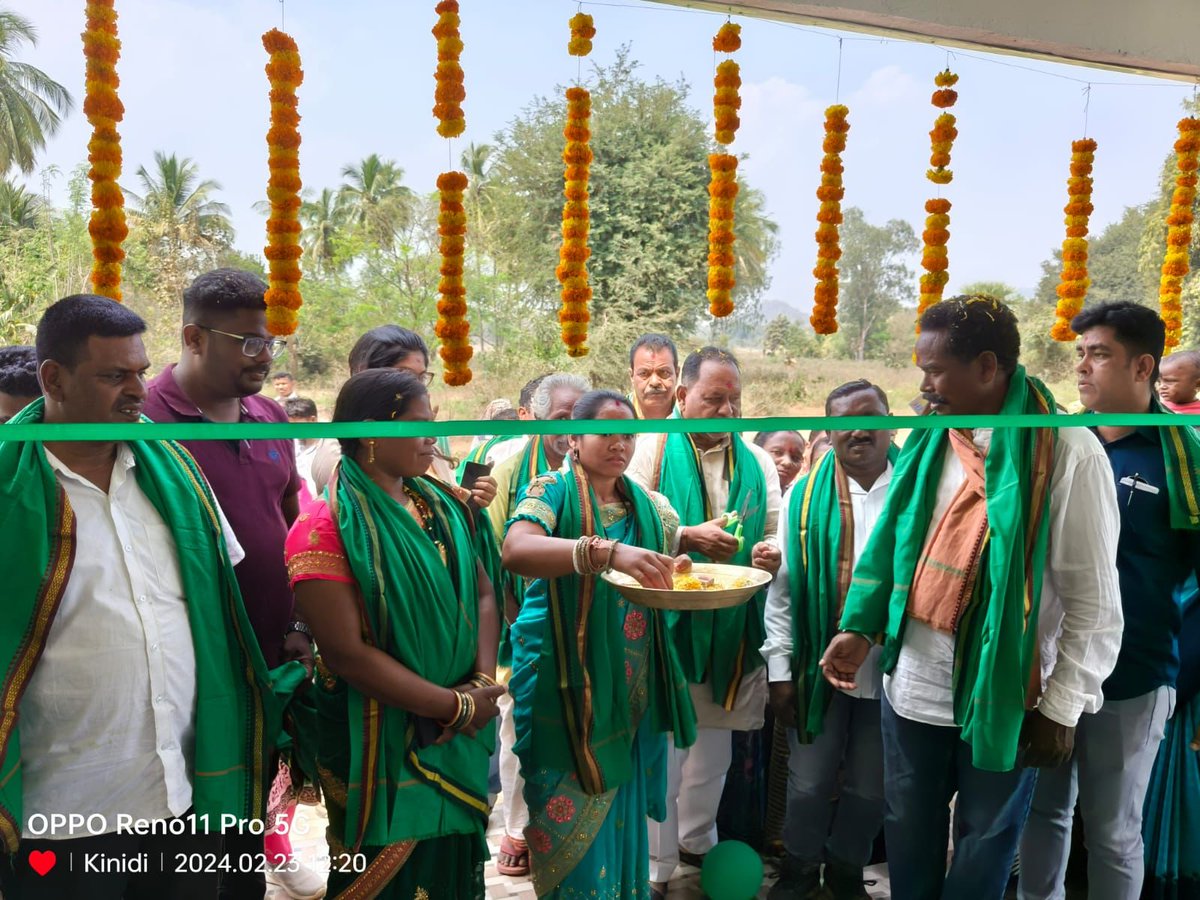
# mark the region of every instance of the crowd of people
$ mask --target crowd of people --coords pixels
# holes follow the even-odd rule
[[[5,898],[262,898],[268,880],[293,897],[483,898],[488,816],[502,795],[501,874],[531,877],[538,897],[663,898],[680,863],[698,866],[722,838],[744,839],[778,861],[773,900],[866,898],[865,867],[885,859],[893,898],[1064,898],[1075,823],[1083,826],[1088,897],[1200,896],[1199,616],[1195,614],[1200,553],[1200,438],[1186,419],[1132,428],[1065,418],[1063,427],[1017,427],[1012,417],[1063,413],[1051,390],[1021,365],[1017,319],[999,300],[977,296],[948,299],[923,312],[914,356],[927,413],[987,416],[977,428],[915,428],[899,448],[892,429],[608,434],[605,420],[741,418],[742,369],[730,349],[704,346],[681,359],[668,336],[644,334],[629,351],[629,385],[596,387],[574,373],[548,372],[486,407],[484,418],[595,423],[572,435],[479,436],[459,461],[434,437],[275,439],[29,441],[0,439],[0,522],[10,535],[0,563],[20,583],[1,612],[0,891]],[[0,349],[0,413],[15,424],[317,422],[319,411],[288,372],[271,372],[287,341],[268,334],[261,279],[222,268],[197,277],[182,296],[179,360],[150,379],[143,320],[117,302],[76,294],[46,308],[33,347]],[[1087,413],[1198,412],[1200,353],[1164,354],[1164,324],[1154,312],[1131,302],[1090,306],[1075,319],[1079,400]],[[432,423],[430,352],[418,333],[384,324],[356,341],[331,421]],[[744,604],[716,610],[658,610],[631,603],[600,575],[615,571],[662,589],[696,560],[764,570],[770,584]],[[298,802],[317,795],[328,810],[329,876],[301,863],[289,845]],[[824,402],[827,419],[891,415],[886,392],[860,379],[836,387]]]

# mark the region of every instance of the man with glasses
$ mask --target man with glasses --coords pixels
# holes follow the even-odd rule
[[[199,276],[183,293],[182,357],[149,384],[144,413],[154,421],[196,423],[287,422],[286,412],[275,401],[259,395],[270,374],[272,360],[284,352],[286,341],[272,336],[266,328],[265,283],[254,274],[223,267]],[[299,513],[300,480],[290,439],[266,440],[213,440],[180,442],[191,452],[214,490],[246,555],[235,570],[247,613],[269,668],[291,659],[299,659],[311,670],[313,659],[307,626],[297,621],[282,550],[288,529]],[[266,886],[260,874],[225,878],[222,897],[263,897]],[[258,835],[256,846],[234,847],[229,836],[225,845],[228,852],[262,853],[262,836]],[[284,877],[299,877],[307,868],[297,873],[277,873]]]

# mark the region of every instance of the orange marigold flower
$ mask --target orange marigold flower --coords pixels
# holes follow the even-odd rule
[[[727,22],[722,25],[713,39],[713,50],[717,52],[732,53],[741,48],[741,25],[731,22]]]

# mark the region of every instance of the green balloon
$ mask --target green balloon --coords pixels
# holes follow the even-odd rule
[[[761,887],[763,879],[763,865],[758,853],[745,843],[738,841],[725,841],[719,843],[706,854],[701,873],[701,886],[711,900],[750,900],[756,896]]]

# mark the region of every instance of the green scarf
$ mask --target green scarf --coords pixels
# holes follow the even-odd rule
[[[630,707],[629,690],[623,666],[625,610],[616,591],[600,577],[582,577],[573,573],[549,581],[547,637],[538,664],[545,676],[537,678],[534,696],[535,721],[530,753],[536,765],[576,773],[584,792],[599,795],[629,782],[632,777],[632,748],[639,722]],[[677,655],[668,634],[662,611],[645,609],[650,656],[644,712],[653,731],[674,733],[677,746],[690,746],[696,737],[695,714]],[[569,474],[559,474],[567,488],[567,500],[557,522],[556,535],[574,539],[586,535],[605,536],[598,503],[582,469],[573,465]],[[632,501],[635,531],[631,544],[667,554],[663,523],[648,494],[623,475],[618,490]],[[562,711],[557,716],[538,711]]]
[[[512,435],[497,435],[481,444],[463,458],[456,470],[456,480],[461,483],[467,463],[486,464],[487,456],[496,445],[512,439]]]
[[[273,694],[265,664],[244,609],[211,491],[191,455],[173,441],[137,441],[127,443],[135,457],[135,479],[174,537],[195,652],[196,672],[195,754],[192,775],[194,812],[217,821],[223,813],[262,820],[273,775],[268,763],[281,725],[283,705]],[[68,581],[76,549],[75,516],[40,442],[0,442],[0,527],[11,538],[0,546],[0,570],[14,580],[0,609],[0,654],[6,675],[0,694],[0,836],[7,852],[16,852],[23,820],[18,717],[21,697],[41,654]],[[17,424],[42,422],[45,402],[39,398],[10,421]],[[304,668],[294,661],[272,672],[294,689]]]
[[[370,642],[428,681],[444,686],[460,685],[472,676],[479,641],[477,559],[468,510],[448,488],[434,479],[419,477],[405,481],[430,508],[432,523],[429,534],[395,501],[366,476],[354,461],[344,456],[329,494],[349,564],[361,592]],[[347,691],[350,747],[345,846],[381,846],[403,840],[482,831],[488,817],[487,790],[488,762],[494,740],[494,725],[474,738],[458,735],[446,744],[417,749],[414,727],[406,710],[385,706],[355,690]]]
[[[971,745],[974,766],[989,771],[1010,771],[1015,765],[1018,739],[1026,708],[1027,692],[1037,660],[1038,612],[1049,537],[1049,488],[1057,439],[1056,429],[997,428],[993,433],[985,464],[986,501],[989,527],[975,592],[965,610],[957,630],[953,679],[955,719],[962,731],[962,739]],[[903,638],[909,589],[929,530],[949,438],[944,428],[914,431],[907,440],[896,464],[884,509],[854,572],[840,627],[868,635],[883,632],[886,638],[880,666],[885,673],[893,670]],[[1057,410],[1049,389],[1018,365],[1013,374],[1000,415],[1051,414]]]
[[[793,634],[792,668],[796,682],[797,734],[801,743],[811,743],[821,732],[833,690],[821,673],[818,660],[836,632],[836,620],[847,579],[840,578],[844,566],[848,573],[853,565],[852,536],[843,531],[843,504],[848,511],[850,498],[841,496],[841,486],[845,481],[835,454],[827,453],[820,460],[816,469],[793,486],[787,526],[790,604]],[[888,448],[888,460],[894,464],[899,452],[895,444]]]
[[[765,639],[764,618],[766,589],[762,590],[746,603],[729,609],[672,613],[668,616],[686,677],[694,684],[710,681],[713,701],[732,711],[744,675],[764,665],[759,651]],[[688,434],[670,434],[660,437],[661,462],[657,489],[667,497],[684,525],[696,525],[712,519],[721,513],[737,511],[748,496],[751,508],[743,524],[744,547],[728,563],[750,567],[753,546],[764,538],[767,500],[766,481],[760,465],[740,435],[733,434],[726,452],[726,470],[731,481],[726,511],[710,510],[698,450]],[[710,561],[700,553],[690,553],[694,561]]]
[[[520,459],[508,488],[508,509],[511,516],[515,511],[519,496],[529,482],[539,475],[550,471],[550,467],[545,455],[542,436],[536,435],[530,438],[520,455]],[[502,585],[501,596],[497,599],[504,610],[504,595],[506,591],[511,593],[519,610],[523,602],[525,586],[525,579],[505,569],[502,573]],[[507,641],[507,628],[504,628],[504,639],[501,651],[511,664],[511,649]]]

